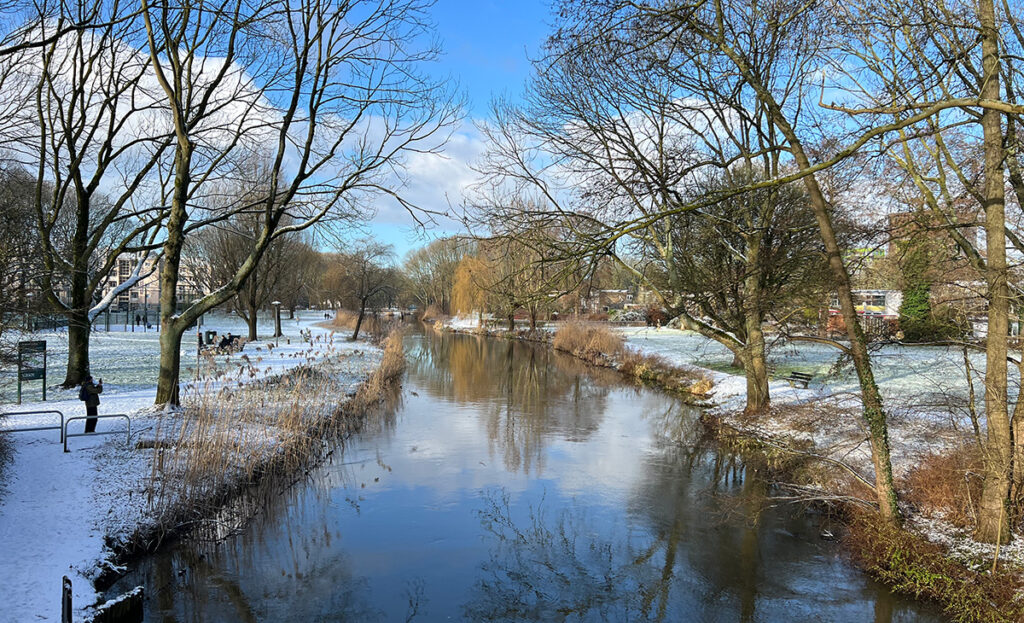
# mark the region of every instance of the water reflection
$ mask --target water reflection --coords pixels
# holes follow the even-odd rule
[[[482,412],[481,423],[484,427],[492,456],[501,455],[505,469],[531,474],[544,472],[544,441],[553,433],[569,441],[583,441],[601,426],[607,394],[620,380],[607,370],[596,375],[576,358],[554,352],[543,346],[508,340],[498,341],[480,336],[444,335],[430,332],[409,353],[411,376],[425,381],[424,388],[430,395],[455,403],[471,403]]]
[[[408,338],[408,376],[401,399],[367,420],[364,429],[303,482],[267,500],[259,517],[243,534],[220,543],[186,542],[148,561],[121,583],[122,588],[143,582],[148,588],[147,621],[363,621],[442,620],[533,621],[621,621],[934,620],[925,609],[895,598],[844,563],[832,544],[819,540],[817,520],[769,506],[770,492],[758,469],[701,442],[696,410],[660,393],[623,386],[613,373],[595,375],[576,360],[526,344],[472,337],[427,335]]]

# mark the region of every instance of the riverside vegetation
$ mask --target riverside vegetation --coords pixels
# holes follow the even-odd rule
[[[181,410],[164,412],[152,435],[139,440],[136,447],[153,449],[146,490],[149,520],[111,545],[120,561],[157,549],[166,541],[190,532],[200,538],[221,539],[239,531],[261,506],[260,500],[293,484],[315,463],[329,456],[335,447],[359,429],[365,412],[384,399],[387,390],[399,381],[405,366],[401,329],[395,329],[380,339],[383,354],[375,371],[350,394],[338,379],[342,362],[336,357],[318,365],[303,365],[281,376],[239,387],[206,388],[188,395]],[[101,586],[116,578],[117,573],[108,573],[96,583]]]

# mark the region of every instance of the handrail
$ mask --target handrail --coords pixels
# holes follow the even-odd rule
[[[22,428],[0,428],[0,432],[24,432],[56,429],[60,431],[60,442],[64,443],[64,427],[65,423],[64,414],[58,410],[39,410],[37,411],[29,411],[7,412],[0,414],[4,416],[17,415],[28,415],[47,414],[51,413],[60,415],[61,424],[57,426],[30,427]]]
[[[123,418],[127,420],[127,428],[126,445],[130,444],[131,430],[131,418],[126,414],[107,414],[103,415],[96,415],[76,416],[67,419],[64,424],[64,433],[63,438],[64,452],[70,452],[67,445],[68,437],[118,434],[123,431],[96,431],[88,433],[69,433],[67,430],[68,425],[73,421],[80,420],[87,420],[91,418],[103,419],[112,418]]]

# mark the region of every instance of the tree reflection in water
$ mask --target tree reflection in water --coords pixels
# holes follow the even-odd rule
[[[470,403],[480,410],[492,457],[499,455],[506,469],[527,474],[544,473],[545,441],[553,435],[572,441],[584,441],[600,428],[606,408],[607,395],[612,388],[621,388],[621,378],[616,373],[588,366],[574,357],[554,352],[544,346],[512,340],[500,341],[480,336],[441,334],[428,331],[408,353],[410,371],[432,396],[461,404]]]
[[[733,621],[819,620],[824,612],[839,617],[828,620],[873,620],[877,623],[922,620],[897,607],[893,597],[880,592],[865,612],[863,589],[846,582],[842,572],[828,577],[830,555],[800,544],[816,538],[813,519],[791,517],[801,509],[771,510],[770,488],[756,463],[744,464],[739,457],[700,445],[669,447],[646,463],[647,483],[633,494],[626,519],[593,506],[578,505],[546,506],[544,500],[524,507],[501,488],[488,491],[478,515],[491,549],[462,613],[468,621]],[[802,525],[811,533],[793,534]],[[808,574],[811,568],[819,570],[819,578]]]
[[[837,557],[834,546],[818,539],[819,522],[790,510],[771,509],[770,492],[756,465],[703,441],[698,411],[662,393],[622,386],[621,377],[533,345],[476,337],[429,334],[407,338],[408,371],[405,394],[364,421],[362,428],[302,484],[258,503],[261,517],[238,536],[218,545],[183,542],[122,582],[122,590],[147,585],[147,621],[383,621],[464,619],[474,621],[845,621],[910,622],[930,619],[869,582]]]
[[[605,540],[600,537],[606,528],[596,529],[582,510],[573,508],[560,511],[550,520],[542,504],[531,505],[525,518],[515,518],[508,494],[502,491],[491,491],[485,497],[485,506],[479,513],[482,526],[495,541],[489,561],[482,564],[483,573],[464,609],[466,619],[479,621],[644,620],[642,592],[657,574],[650,556],[628,538],[621,540]]]

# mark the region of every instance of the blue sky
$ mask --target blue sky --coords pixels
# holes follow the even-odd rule
[[[469,95],[469,113],[476,117],[486,115],[489,101],[492,95],[508,94],[514,96],[519,93],[530,72],[529,58],[536,56],[550,30],[551,17],[550,0],[489,1],[439,0],[434,9],[434,17],[446,53],[440,65],[460,82]]]
[[[551,0],[486,1],[438,0],[432,12],[444,53],[434,70],[441,75],[449,75],[458,82],[467,99],[466,122],[456,133],[449,147],[445,150],[446,158],[417,163],[411,172],[412,183],[408,193],[413,200],[432,209],[443,210],[459,201],[460,188],[473,179],[468,165],[482,150],[483,144],[473,125],[474,121],[486,119],[491,97],[505,95],[516,99],[532,71],[528,60],[536,56],[552,27]],[[382,206],[369,229],[373,236],[394,246],[399,259],[410,249],[426,244],[424,234],[412,228],[412,219],[398,210]],[[452,225],[443,225],[425,233],[429,237],[443,235],[451,230]]]

